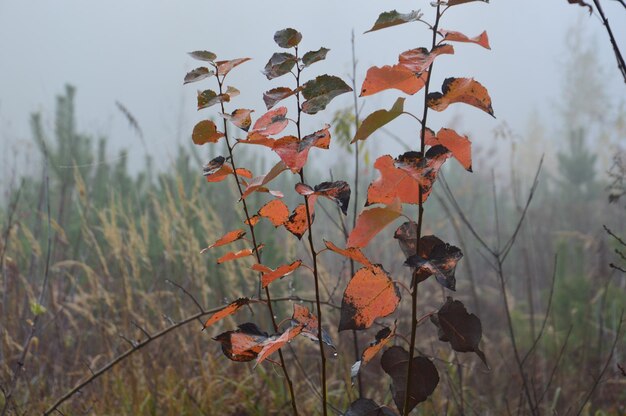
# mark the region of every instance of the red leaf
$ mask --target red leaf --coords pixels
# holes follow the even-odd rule
[[[250,361],[256,358],[263,348],[263,344],[268,338],[268,334],[261,331],[254,323],[246,323],[238,326],[238,329],[234,331],[228,331],[218,335],[214,339],[222,344],[222,350],[225,356],[231,360],[241,362]]]
[[[227,233],[219,239],[217,241],[201,251],[202,253],[212,248],[222,246],[233,242],[242,238],[246,233],[243,229],[239,229],[237,230],[231,231]]]
[[[265,136],[276,135],[285,129],[288,125],[288,121],[286,117],[287,111],[287,107],[279,107],[275,109],[267,112],[256,121],[250,133],[258,133]]]
[[[399,64],[417,74],[420,74],[427,70],[437,56],[444,54],[454,54],[454,48],[450,45],[445,44],[436,46],[430,53],[426,48],[417,48],[403,52],[399,57]]]
[[[250,248],[246,248],[235,252],[230,252],[221,257],[217,260],[217,263],[220,264],[225,262],[230,261],[244,257],[250,256],[254,253],[254,249]],[[264,245],[260,244],[258,247],[258,251],[262,249]]]
[[[281,173],[287,169],[284,163],[281,161],[274,166],[266,175],[259,176],[250,181],[244,192],[241,197],[242,201],[244,199],[252,193],[258,191],[266,184],[277,177]]]
[[[194,144],[198,145],[202,145],[206,143],[215,143],[222,137],[224,137],[224,133],[219,132],[214,122],[210,120],[203,120],[196,124],[193,130],[192,137]]]
[[[425,138],[425,144],[430,146],[441,145],[448,149],[452,154],[452,156],[458,160],[465,169],[471,172],[472,171],[471,148],[471,142],[467,136],[462,136],[451,129],[443,128],[437,133],[436,137],[431,131],[427,131]]]
[[[336,253],[349,258],[362,264],[366,267],[371,267],[372,265],[369,259],[363,254],[359,248],[355,247],[349,247],[345,249],[341,249],[331,242],[324,240],[324,242],[327,248]]]
[[[263,342],[263,349],[259,352],[255,366],[259,364],[264,361],[267,357],[282,347],[302,332],[303,328],[302,324],[297,326],[288,328],[284,333],[277,337],[271,337]]]
[[[381,68],[377,67],[372,67],[368,69],[365,79],[363,83],[360,95],[362,97],[371,95],[389,89],[397,89],[411,95],[415,94],[424,87],[427,75],[426,71],[419,76],[403,66],[399,64],[392,66],[385,66]]]
[[[224,76],[230,72],[233,68],[241,64],[250,60],[250,58],[238,58],[238,59],[219,61],[215,62],[217,67],[217,71],[218,75]]]
[[[428,94],[427,101],[427,105],[435,111],[444,111],[450,104],[457,103],[464,103],[473,106],[482,110],[493,116],[494,115],[490,97],[486,88],[476,81],[470,78],[448,78],[443,82],[442,89],[442,93],[437,92]]]
[[[213,314],[204,324],[203,328],[206,328],[224,318],[234,313],[239,309],[244,306],[249,304],[250,299],[246,298],[239,298],[228,305],[223,309]]]
[[[302,261],[298,260],[288,265],[282,265],[274,270],[266,266],[258,265],[263,267],[254,270],[260,271],[264,269],[261,279],[263,289],[268,286],[272,282],[278,279],[289,275],[302,265]]]
[[[405,171],[396,167],[394,163],[394,159],[389,155],[385,155],[378,158],[374,164],[375,168],[380,171],[380,176],[369,185],[368,190],[366,205],[369,205],[377,203],[390,204],[398,197],[402,203],[415,204],[419,204],[419,184]],[[426,200],[426,196],[422,199]]]
[[[460,32],[453,31],[441,29],[437,31],[443,36],[443,41],[452,41],[470,43],[474,43],[479,45],[487,49],[491,49],[489,43],[488,35],[486,31],[484,31],[479,35],[471,38],[467,36]]]
[[[230,121],[234,125],[239,128],[247,132],[249,130],[251,123],[251,113],[255,110],[241,109],[237,109],[231,115],[225,114],[219,114],[224,118]]]
[[[294,303],[294,312],[292,316],[292,320],[295,324],[303,326],[302,334],[307,337],[316,341],[318,340],[318,333],[319,335],[318,327],[319,323],[317,317],[313,314],[305,307]],[[328,333],[322,328],[322,341],[331,347],[335,348],[334,344]]]
[[[396,199],[392,204],[382,207],[375,207],[362,211],[357,219],[355,228],[351,232],[347,242],[347,247],[365,247],[373,237],[389,224],[398,218],[402,213],[402,208],[400,200]]]
[[[284,222],[288,220],[290,213],[288,208],[286,204],[280,200],[275,199],[267,203],[259,209],[258,214],[259,216],[264,217],[270,220],[275,227],[281,226]]]
[[[389,315],[395,311],[401,299],[400,292],[386,271],[379,264],[369,268],[362,268],[357,271],[348,284],[342,298],[341,317],[339,327],[339,331],[350,329],[359,330],[369,328],[375,320]]]

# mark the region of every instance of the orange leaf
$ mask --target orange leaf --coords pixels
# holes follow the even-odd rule
[[[395,321],[392,329],[386,327],[382,329],[377,333],[375,337],[375,341],[370,344],[363,352],[361,356],[361,366],[366,365],[371,359],[375,357],[378,352],[395,336],[396,326]]]
[[[339,331],[350,329],[359,330],[369,328],[375,320],[389,315],[395,311],[401,299],[400,292],[386,271],[379,264],[369,268],[362,268],[357,271],[348,284],[342,299],[341,316],[339,327]]]
[[[418,76],[404,66],[398,64],[393,66],[385,66],[381,68],[377,67],[372,67],[368,69],[365,79],[363,83],[360,96],[369,96],[384,90],[391,89],[397,89],[406,93],[406,94],[413,95],[424,87],[427,75],[425,72]]]
[[[219,61],[215,62],[217,69],[217,74],[223,76],[227,74],[235,67],[241,64],[250,60],[252,58],[238,58],[238,59]]]
[[[285,129],[288,125],[288,121],[286,117],[287,111],[287,107],[279,107],[275,109],[267,112],[256,121],[250,133],[258,133],[265,136],[276,135]]]
[[[327,248],[336,253],[349,258],[362,264],[367,267],[372,266],[371,262],[367,258],[361,251],[358,247],[349,247],[345,249],[342,249],[338,247],[333,243],[329,241],[323,240]]]
[[[330,127],[327,123],[324,128],[306,136],[301,140],[294,136],[287,136],[280,139],[276,140],[273,146],[273,150],[277,153],[283,162],[295,173],[299,172],[302,167],[306,164],[310,148],[315,147],[324,149],[328,149],[330,142],[330,134],[329,129]]]
[[[300,240],[309,227],[308,226],[308,222],[306,216],[306,209],[304,204],[299,204],[294,210],[289,217],[287,221],[283,224],[286,229],[293,234]],[[312,223],[314,219],[314,206],[317,195],[312,195],[308,197],[309,208],[309,212],[311,216],[310,222]]]
[[[208,182],[218,182],[224,180],[228,175],[233,173],[232,167],[229,164],[225,163],[225,158],[222,156],[217,156],[206,164],[203,168],[203,175],[206,177]]]
[[[274,270],[267,268],[270,270],[262,274],[261,280],[263,288],[267,287],[273,281],[278,279],[289,275],[302,265],[302,261],[298,260],[288,265],[282,265]]]
[[[402,207],[399,199],[395,199],[391,204],[384,207],[378,207],[372,208],[362,211],[357,219],[355,228],[351,232],[347,242],[347,247],[365,247],[373,237],[389,224],[399,217],[402,213]]]
[[[228,331],[220,334],[213,339],[221,343],[224,355],[231,360],[242,362],[250,361],[256,358],[263,348],[263,344],[268,338],[268,334],[261,331],[254,323],[246,323],[238,326],[238,329],[234,331]]]
[[[254,253],[254,249],[250,248],[246,248],[235,252],[230,252],[221,257],[217,260],[217,263],[220,264],[225,262],[234,260],[240,258],[249,256],[253,254]],[[258,251],[262,249],[264,245],[262,244],[261,243],[258,247]]]
[[[202,145],[206,143],[215,143],[222,137],[224,137],[224,134],[218,131],[216,126],[214,122],[210,120],[203,120],[198,123],[195,126],[192,133],[192,139],[195,145]]]
[[[248,178],[252,178],[252,173],[248,169],[242,168],[237,168],[236,171],[238,175],[239,176]]]
[[[399,156],[395,161],[395,166],[405,171],[420,185],[423,194],[422,197],[425,202],[437,177],[438,171],[445,161],[451,156],[451,152],[446,148],[440,145],[437,145],[430,148],[426,153],[425,157],[419,152],[409,151]]]
[[[228,305],[223,309],[213,314],[204,324],[203,329],[234,313],[243,306],[248,305],[251,299],[245,298],[239,298]]]
[[[443,128],[437,133],[436,137],[430,130],[425,136],[425,145],[434,146],[439,144],[451,151],[453,157],[457,159],[465,169],[471,172],[472,171],[471,148],[471,142],[467,136],[462,136],[451,129]]]
[[[378,158],[374,164],[375,168],[380,171],[380,177],[371,183],[368,190],[366,205],[378,203],[388,204],[392,203],[398,197],[402,203],[415,204],[419,204],[419,184],[405,171],[396,167],[394,163],[394,159],[389,155],[385,155]]]
[[[318,341],[318,330],[319,322],[316,316],[309,311],[306,307],[294,303],[294,312],[292,316],[292,322],[303,326],[302,335],[314,340]],[[322,328],[322,341],[333,348],[335,348],[331,338],[326,331]]]
[[[225,114],[219,113],[223,118],[229,120],[234,125],[239,128],[247,132],[251,125],[251,113],[255,110],[241,109],[237,109],[231,114]]]
[[[336,203],[342,211],[344,215],[347,215],[347,210],[351,193],[351,191],[348,183],[344,181],[337,181],[333,182],[323,182],[312,188],[308,185],[301,183],[296,184],[295,188],[296,192],[304,196],[316,195],[325,197]]]
[[[266,175],[259,176],[250,181],[244,192],[241,197],[242,200],[252,193],[259,190],[266,184],[277,177],[281,173],[287,169],[286,165],[281,161],[274,166]]]
[[[489,43],[488,35],[486,31],[484,31],[479,35],[471,38],[467,36],[460,32],[445,30],[441,29],[437,31],[444,37],[442,41],[452,41],[470,43],[474,43],[479,45],[487,49],[491,49]]]
[[[262,362],[270,355],[282,347],[302,332],[303,328],[302,324],[297,326],[288,328],[285,332],[278,337],[277,338],[273,337],[267,339],[263,344],[263,349],[259,352],[255,366]]]
[[[476,81],[470,78],[448,78],[443,82],[442,89],[442,93],[437,92],[428,94],[427,101],[427,106],[436,111],[444,111],[450,104],[457,103],[464,103],[480,109],[495,117],[494,115],[490,97],[486,88]]]
[[[230,243],[240,239],[247,233],[243,229],[239,229],[237,230],[231,231],[227,233],[219,239],[214,243],[210,245],[206,248],[201,251],[204,252],[212,248],[222,246]]]
[[[272,269],[267,266],[266,266],[262,264],[258,263],[251,266],[251,269],[257,271],[261,273],[268,273],[273,271]]]
[[[414,73],[420,74],[427,70],[437,56],[444,54],[454,54],[454,48],[450,45],[445,44],[436,46],[430,52],[425,48],[417,48],[406,51],[400,54],[399,59],[399,64]]]
[[[288,208],[286,204],[280,200],[276,199],[267,203],[260,208],[258,212],[258,215],[269,219],[275,227],[281,226],[284,222],[288,220],[290,213]]]

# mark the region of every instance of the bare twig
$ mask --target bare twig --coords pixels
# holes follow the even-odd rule
[[[613,48],[619,70],[626,84],[626,62],[623,57],[616,40],[608,20],[603,10],[599,0],[593,0],[595,6],[600,16],[602,23],[605,27],[610,39],[611,44]],[[618,0],[625,8],[623,0]]]

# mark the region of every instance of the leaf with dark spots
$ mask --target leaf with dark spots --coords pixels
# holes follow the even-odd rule
[[[397,416],[397,414],[391,409],[386,406],[381,406],[372,400],[364,398],[360,398],[353,402],[344,414],[344,416]]]
[[[287,107],[279,107],[270,111],[269,111],[260,117],[255,123],[250,133],[257,133],[265,136],[276,135],[283,131],[288,126],[288,121],[286,117],[287,111]]]
[[[423,15],[419,10],[410,12],[405,14],[400,13],[395,10],[390,11],[381,13],[375,23],[371,29],[365,32],[366,33],[406,23],[420,20]]]
[[[380,128],[392,121],[404,112],[404,106],[405,98],[399,97],[390,110],[383,110],[385,109],[378,110],[367,116],[363,121],[357,130],[351,143],[354,143],[359,140],[365,140],[373,133]]]
[[[210,249],[228,244],[238,240],[245,236],[246,232],[241,229],[231,231],[227,233],[221,237],[214,243],[210,245],[206,248],[201,251],[203,252]]]
[[[415,408],[419,403],[423,402],[433,393],[439,382],[439,374],[434,364],[428,359],[421,356],[413,357],[410,377],[410,390],[408,393],[408,412]],[[397,346],[393,346],[385,351],[381,359],[381,366],[386,373],[392,378],[391,390],[394,401],[398,409],[402,412],[407,394],[407,376],[409,364],[409,353],[401,347]]]
[[[281,173],[287,169],[286,165],[281,161],[276,164],[266,175],[256,177],[250,181],[240,199],[242,200],[254,192],[261,191],[262,187],[277,177]]]
[[[249,298],[239,298],[228,305],[223,309],[215,313],[204,323],[203,328],[204,329],[224,318],[233,314],[239,309],[244,306],[249,304],[250,300]]]
[[[274,36],[274,40],[280,48],[291,48],[297,46],[300,42],[302,38],[301,33],[296,30],[292,28],[288,28],[275,32]]]
[[[589,10],[590,15],[592,14],[593,10],[592,6],[582,0],[567,0],[569,4],[577,4],[582,7],[587,7]]]
[[[373,265],[370,261],[362,252],[359,248],[355,247],[349,247],[345,249],[342,249],[335,245],[334,243],[324,240],[326,247],[330,250],[338,254],[351,259],[358,262],[362,264],[366,267],[370,267]]]
[[[199,67],[187,73],[184,79],[184,84],[186,84],[199,81],[208,77],[214,75],[214,71],[210,70],[206,67]]]
[[[294,136],[286,136],[275,141],[272,147],[274,151],[278,154],[282,161],[295,173],[299,172],[307,162],[309,150],[313,147],[324,149],[328,149],[330,142],[330,126],[325,124],[324,128],[306,136],[301,140]]]
[[[469,43],[474,43],[479,45],[487,49],[491,49],[489,43],[487,32],[483,31],[481,34],[471,38],[467,36],[460,32],[441,29],[437,32],[443,36],[443,41],[451,41]]]
[[[425,158],[420,152],[409,151],[397,157],[395,161],[395,166],[400,169],[404,170],[421,186],[424,202],[429,195],[433,185],[436,180],[439,171],[444,162],[451,156],[451,152],[446,148],[440,145],[430,147],[426,154]]]
[[[319,50],[306,52],[302,57],[302,62],[304,65],[304,67],[308,67],[314,63],[325,59],[327,54],[330,50],[326,48],[322,47]]]
[[[391,203],[396,199],[400,199],[401,203],[414,204],[419,204],[419,185],[406,171],[395,166],[394,159],[389,155],[384,155],[375,160],[374,167],[380,172],[380,176],[369,185],[368,189],[366,206],[378,203],[387,204]],[[429,195],[425,194],[422,199],[425,201]]]
[[[197,108],[198,110],[210,107],[217,104],[221,102],[229,102],[231,97],[227,94],[220,94],[218,95],[215,91],[211,90],[206,90],[198,92],[197,99]]]
[[[234,174],[234,171],[231,165],[225,162],[225,158],[221,156],[218,156],[206,164],[203,168],[203,174],[206,178],[207,182],[219,182],[224,180],[229,175]],[[242,177],[251,178],[253,174],[248,170],[244,168],[239,168],[236,170],[238,176]]]
[[[308,229],[308,223],[306,213],[306,208],[304,204],[299,204],[294,210],[289,217],[287,221],[283,224],[285,228],[299,239],[301,239],[304,234]],[[308,199],[309,208],[309,212],[311,216],[310,221],[312,224],[315,217],[314,210],[313,210],[315,202],[317,196],[311,195]]]
[[[276,104],[282,100],[291,96],[297,93],[300,89],[293,90],[289,88],[285,87],[278,87],[268,91],[263,94],[263,99],[266,106],[267,110],[269,110]]]
[[[355,227],[350,234],[347,243],[347,247],[365,247],[370,241],[373,238],[389,224],[397,219],[402,213],[402,206],[399,199],[395,199],[392,203],[384,207],[376,207],[364,210],[358,216]]]
[[[287,53],[274,53],[269,60],[264,69],[263,74],[270,80],[277,78],[290,72],[297,62],[296,58],[293,54]]]
[[[238,59],[219,61],[215,63],[217,67],[217,74],[223,76],[227,75],[233,68],[241,64],[250,60],[250,58],[236,58]]]
[[[193,51],[195,52],[190,52],[189,54],[192,58],[203,61],[212,62],[217,58],[217,55],[211,52],[207,51]]]
[[[281,225],[288,220],[290,214],[289,210],[287,206],[282,200],[274,199],[261,207],[258,212],[259,216],[269,219],[274,226],[277,227]]]
[[[359,330],[369,328],[375,320],[389,315],[395,311],[401,299],[401,294],[389,275],[379,264],[368,268],[362,268],[357,271],[348,284],[342,298],[341,315],[339,327],[339,331],[352,329]]]
[[[220,116],[230,121],[234,125],[239,128],[247,132],[251,125],[251,113],[255,110],[243,109],[237,109],[230,114],[224,114],[220,113]]]
[[[202,145],[208,143],[215,143],[222,137],[224,137],[224,133],[217,131],[217,128],[214,122],[210,120],[202,120],[195,125],[192,134],[192,139],[195,145]]]
[[[456,282],[455,275],[456,265],[463,255],[459,248],[443,242],[438,243],[439,239],[432,240],[434,244],[430,247],[426,247],[424,252],[420,249],[421,253],[412,255],[406,260],[405,265],[416,268],[418,275],[426,276],[427,275],[434,275],[438,282],[445,287],[451,290],[455,290]],[[422,240],[420,238],[420,246]],[[427,253],[428,248],[431,248]]]
[[[261,280],[263,289],[264,288],[277,279],[282,278],[289,275],[302,265],[302,261],[298,260],[290,264],[282,265],[275,269],[275,270],[263,265],[258,264],[253,266],[253,270],[259,271],[262,273]]]
[[[487,89],[478,82],[470,78],[448,78],[443,82],[442,89],[442,93],[436,92],[428,94],[427,101],[428,107],[436,111],[444,111],[450,104],[457,103],[464,103],[473,106],[486,112],[495,118],[490,97]]]
[[[305,307],[294,303],[294,312],[292,316],[292,322],[296,325],[303,325],[302,335],[315,341],[318,341],[318,325],[319,323],[317,317],[313,314]],[[336,349],[334,344],[329,334],[322,328],[322,342],[334,349]]]
[[[334,182],[323,182],[317,185],[313,188],[305,184],[301,183],[296,184],[295,188],[297,193],[307,196],[312,195],[316,195],[325,197],[331,200],[337,204],[346,216],[351,192],[348,182],[342,181],[336,181]]]
[[[375,337],[375,341],[371,342],[368,347],[365,348],[361,355],[360,360],[356,362],[351,368],[351,379],[354,381],[361,369],[369,363],[395,335],[397,325],[395,321],[393,328],[385,327],[378,332]]]
[[[397,89],[409,95],[413,95],[422,89],[425,85],[427,77],[426,71],[419,76],[414,73],[414,72],[399,64],[392,66],[387,65],[380,68],[375,66],[368,69],[365,79],[362,85],[360,97],[369,96],[388,89]]]
[[[204,176],[212,175],[213,174],[222,167],[225,162],[226,159],[222,156],[217,156],[206,164],[203,168],[203,172]]]
[[[417,74],[420,74],[427,70],[437,56],[445,54],[454,54],[454,48],[450,45],[445,44],[436,46],[430,52],[425,48],[417,48],[406,51],[400,54],[399,59],[399,64]]]
[[[411,221],[407,221],[400,226],[394,233],[394,238],[398,240],[401,249],[405,256],[408,258],[417,254],[417,223]],[[420,237],[419,254],[422,258],[427,259],[435,246],[441,244],[445,244],[441,239],[431,235]],[[426,277],[430,276],[432,274],[428,274]]]
[[[221,264],[225,262],[253,255],[255,251],[253,248],[247,248],[234,252],[230,252],[220,257],[217,261],[218,264]],[[256,248],[260,251],[264,246],[264,244],[261,244]]]
[[[484,353],[480,350],[479,346],[482,336],[482,327],[480,319],[474,314],[468,313],[463,303],[448,296],[446,302],[440,309],[437,314],[431,315],[431,320],[435,326],[439,329],[439,339],[444,342],[449,342],[454,350],[460,352],[475,352],[488,368],[488,365]]]
[[[267,339],[263,342],[263,346],[262,350],[258,353],[256,364],[255,362],[255,367],[269,357],[273,353],[277,351],[285,345],[302,332],[303,328],[302,324],[297,326],[293,326],[284,331],[281,335],[275,335]]]
[[[467,136],[462,136],[451,129],[441,128],[435,137],[430,129],[427,129],[427,133],[425,135],[425,144],[431,146],[441,145],[448,149],[452,154],[467,171],[472,172],[471,142]]]
[[[352,91],[352,88],[348,86],[345,82],[338,77],[327,75],[321,75],[307,82],[303,85],[302,94],[306,100],[301,107],[302,111],[308,114],[314,114],[325,109],[332,100],[339,95]]]
[[[270,337],[266,332],[262,332],[254,323],[245,323],[238,326],[238,330],[224,332],[213,338],[215,340],[221,343],[224,355],[231,360],[241,362],[251,361],[256,358],[263,348],[262,344]]]

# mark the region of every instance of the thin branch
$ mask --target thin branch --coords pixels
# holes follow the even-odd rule
[[[621,73],[625,83],[626,83],[626,62],[623,57],[613,33],[611,27],[607,18],[603,10],[599,0],[593,0],[597,10],[600,15],[602,22],[606,29],[610,39],[611,44],[613,48],[616,59],[618,66],[618,68]],[[620,2],[625,8],[623,0],[620,0]]]

